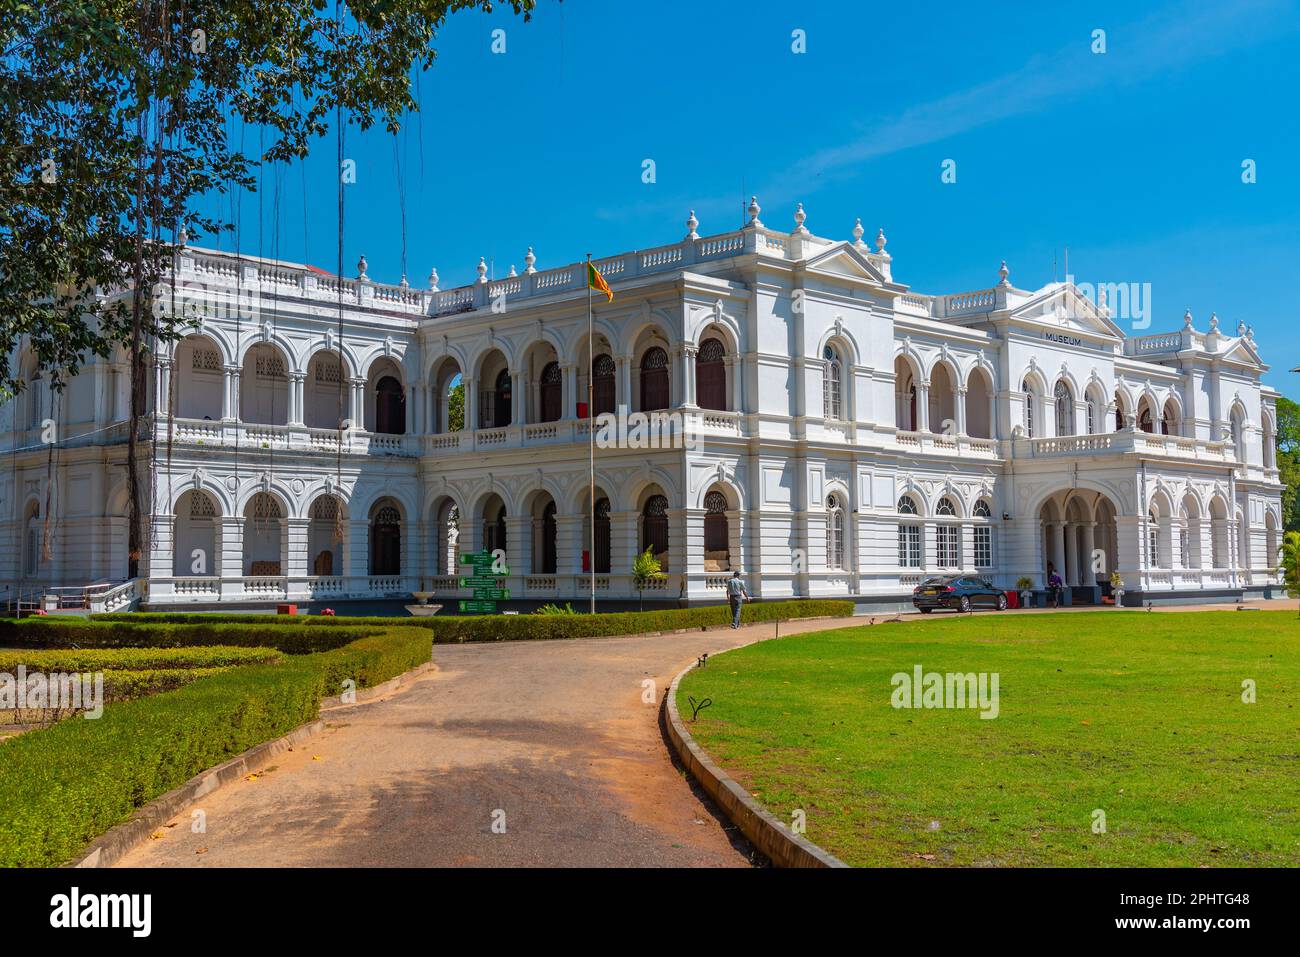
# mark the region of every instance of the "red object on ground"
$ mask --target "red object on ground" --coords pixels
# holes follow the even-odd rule
[[[582,573],[589,573],[591,569],[590,562],[590,554],[588,550],[583,550],[582,555]]]
[[[1008,604],[1008,608],[1012,609],[1016,609],[1020,607],[1020,596],[1018,592],[1013,590],[1009,590],[1005,592]]]
[[[577,402],[577,419],[585,419],[588,417],[587,410],[587,402]]]
[[[296,604],[277,604],[276,609],[277,615],[297,615],[297,608]]]
[[[331,608],[327,608],[322,610],[321,615],[331,617],[335,616],[335,611]]]

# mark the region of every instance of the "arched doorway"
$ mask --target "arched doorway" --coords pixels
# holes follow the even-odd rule
[[[727,500],[725,494],[719,490],[714,489],[706,493],[704,500],[704,571],[724,571],[731,569],[729,525],[727,514]]]
[[[250,500],[245,509],[245,520],[243,550],[244,574],[253,577],[277,577],[284,574],[283,567],[284,549],[283,524],[284,512],[278,499],[266,492],[259,492]]]
[[[322,495],[314,500],[309,510],[308,553],[310,574],[314,576],[328,576],[341,575],[343,570],[341,561],[344,527],[341,502],[335,495]]]
[[[593,361],[592,378],[592,415],[611,414],[616,413],[616,364],[608,354],[603,353],[596,356]]]
[[[370,530],[370,565],[369,574],[373,576],[396,576],[401,574],[401,513],[396,503],[390,499],[382,499],[371,509]]]
[[[696,359],[695,366],[698,400],[698,405],[703,409],[724,411],[728,408],[725,354],[726,350],[721,340],[715,337],[709,337],[702,341]]]
[[[667,498],[661,494],[651,494],[646,500],[642,509],[642,522],[641,551],[650,550],[660,563],[663,570],[668,569],[670,539],[667,514],[668,506]]]
[[[553,361],[547,363],[542,369],[539,385],[540,422],[548,422],[557,421],[561,418],[563,402],[563,372],[558,362]]]
[[[656,346],[647,350],[641,359],[640,374],[640,387],[641,411],[655,411],[669,408],[670,398],[669,373],[667,353],[663,348]]]
[[[404,391],[399,381],[392,376],[384,376],[378,380],[375,390],[375,433],[399,435],[405,434],[405,402]]]
[[[174,519],[173,566],[172,574],[176,577],[210,576],[219,575],[219,558],[217,530],[218,511],[211,497],[203,491],[191,490],[180,497],[177,502]]]
[[[1119,569],[1117,510],[1112,498],[1100,492],[1082,488],[1063,490],[1049,497],[1039,508],[1040,536],[1040,566],[1045,584],[1049,567],[1059,575],[1066,586],[1072,589],[1075,603],[1092,603],[1109,591],[1110,574]],[[1139,564],[1136,555],[1125,563],[1135,570]]]

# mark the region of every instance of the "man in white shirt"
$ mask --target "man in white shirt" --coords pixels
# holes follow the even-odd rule
[[[732,629],[738,629],[740,624],[742,601],[751,599],[749,595],[738,570],[733,570],[733,575],[726,581],[726,590],[732,613]]]

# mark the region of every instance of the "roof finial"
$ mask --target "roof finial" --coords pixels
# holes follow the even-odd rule
[[[177,238],[178,240],[178,246],[183,249],[187,246],[189,237],[188,231],[185,225],[183,223]]]
[[[1002,260],[999,270],[999,276],[1000,280],[999,285],[1004,286],[1009,286],[1009,271],[1006,260]]]
[[[488,269],[486,262],[485,257],[481,257],[479,263],[476,268],[477,276],[477,283],[482,284],[487,282],[486,276]]]
[[[1193,317],[1190,309],[1185,311],[1183,319],[1183,328],[1189,330],[1193,329]]]
[[[1246,337],[1247,340],[1253,343],[1255,338],[1253,330],[1253,326],[1247,326]]]
[[[757,201],[756,196],[751,196],[751,200],[747,211],[750,218],[749,225],[757,227],[763,225],[759,219],[759,215],[761,211],[761,207]]]
[[[429,291],[438,291],[439,276],[436,267],[431,269],[428,279],[429,287]]]
[[[1218,332],[1219,322],[1217,315],[1217,313],[1212,312],[1209,323],[1210,331],[1216,333]]]
[[[533,247],[529,246],[524,258],[525,264],[525,274],[532,274],[536,272],[535,265],[536,257],[533,250]]]
[[[796,227],[793,233],[799,235],[804,235],[809,232],[804,225],[806,218],[806,214],[800,201],[797,206],[794,216]]]
[[[877,254],[883,254],[886,246],[887,240],[882,227],[878,231],[875,241],[877,248]]]
[[[358,274],[357,278],[360,280],[368,280],[369,278],[367,274],[368,263],[364,254],[362,254],[357,264]]]
[[[694,210],[690,210],[686,225],[688,232],[684,239],[689,240],[699,239],[697,229],[699,222],[696,217]]]
[[[862,239],[865,232],[862,226],[860,218],[855,218],[855,225],[852,230],[852,234],[854,239],[854,246],[860,248],[865,246]]]
[[[404,289],[409,288],[409,284],[407,276],[405,272],[403,272],[400,279],[399,286]]]
[[[516,268],[515,268],[514,264],[511,264],[508,274],[507,278],[513,278],[517,276]]]

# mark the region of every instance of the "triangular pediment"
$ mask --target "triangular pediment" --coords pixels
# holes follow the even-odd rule
[[[1259,367],[1264,365],[1263,360],[1251,341],[1242,337],[1235,340],[1222,354],[1223,360]]]
[[[1109,317],[1088,298],[1080,294],[1072,284],[1061,283],[1048,287],[1034,294],[1011,309],[1011,315],[1014,320],[1067,332],[1123,339],[1126,335]]]
[[[813,272],[868,281],[878,284],[885,284],[885,278],[866,256],[853,247],[850,243],[842,242],[833,245],[807,260],[806,269]]]

